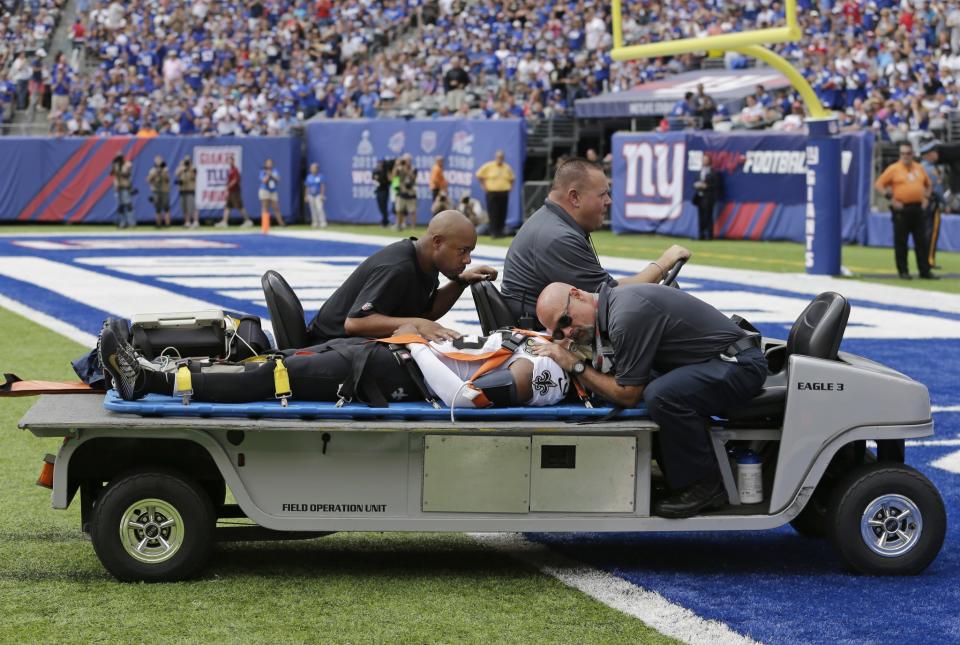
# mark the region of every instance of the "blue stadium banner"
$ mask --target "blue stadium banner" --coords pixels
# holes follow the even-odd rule
[[[808,137],[799,134],[761,133],[716,133],[705,131],[661,133],[616,133],[613,138],[613,191],[612,224],[614,232],[652,232],[685,237],[696,237],[698,228],[697,210],[693,203],[694,188],[705,154],[709,154],[722,179],[722,190],[714,216],[716,238],[806,241],[806,182]],[[841,134],[841,171],[842,238],[846,242],[865,243],[869,213],[870,181],[873,140],[872,133]]]
[[[139,222],[150,222],[155,218],[146,177],[157,156],[165,159],[171,178],[171,214],[174,221],[182,218],[178,189],[173,173],[184,156],[200,161],[207,157],[205,151],[229,150],[236,157],[241,174],[243,202],[252,216],[258,216],[258,174],[267,158],[271,158],[280,177],[279,194],[281,212],[287,217],[298,217],[301,207],[301,174],[299,140],[289,137],[248,137],[244,138],[172,137],[140,138],[135,137],[33,138],[2,137],[0,141],[0,218],[7,221],[36,222],[112,222],[116,219],[117,207],[110,174],[111,161],[120,153],[133,162],[134,211]],[[198,176],[198,192],[203,187],[216,188],[222,181],[223,168],[202,162],[198,169],[218,176]],[[209,219],[222,215],[222,206],[208,207],[218,203],[216,193],[201,195],[197,197],[209,206],[199,213]]]
[[[310,123],[307,127],[307,164],[317,162],[327,181],[326,215],[330,221],[358,223],[380,223],[372,172],[378,161],[410,154],[417,170],[418,222],[427,222],[431,215],[431,193],[429,189],[429,174],[437,155],[445,158],[445,175],[449,183],[449,195],[454,205],[467,193],[484,203],[484,194],[474,174],[483,164],[493,159],[496,151],[502,149],[516,176],[509,203],[507,223],[517,228],[522,221],[521,189],[525,146],[524,122],[520,120],[498,120],[494,121],[447,119],[423,120],[378,119],[374,120],[335,120]]]

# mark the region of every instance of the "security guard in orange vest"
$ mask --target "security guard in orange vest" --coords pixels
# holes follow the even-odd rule
[[[913,237],[917,263],[921,279],[939,279],[931,272],[924,215],[929,202],[932,185],[930,179],[920,164],[914,160],[914,151],[911,144],[904,142],[899,145],[899,160],[887,167],[877,180],[875,185],[890,201],[894,232],[895,257],[899,278],[907,280],[912,279],[908,269],[907,255],[908,237]]]

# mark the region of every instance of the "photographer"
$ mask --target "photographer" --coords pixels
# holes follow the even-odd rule
[[[445,189],[441,189],[437,194],[432,204],[431,212],[431,216],[434,216],[441,212],[452,209],[451,201],[450,200]]]
[[[274,170],[272,159],[268,158],[264,163],[263,169],[260,173],[260,185],[258,195],[261,202],[261,213],[275,216],[279,226],[287,226],[279,209],[279,195],[278,191],[280,179],[278,173]]]
[[[486,233],[488,218],[479,201],[468,194],[463,196],[459,202],[457,210],[464,214],[478,230],[478,234],[484,234]]]
[[[159,154],[155,159],[154,164],[147,175],[147,181],[151,191],[150,200],[153,204],[155,209],[155,226],[158,228],[170,226],[170,175],[165,161]]]
[[[198,214],[196,209],[195,194],[197,172],[189,156],[185,156],[181,161],[175,172],[177,187],[178,185],[181,206],[184,218],[184,227],[189,228],[197,228],[199,224]]]
[[[132,162],[128,160],[121,154],[117,154],[111,164],[110,175],[113,180],[113,185],[117,201],[117,228],[133,228],[136,224],[132,201],[133,190],[131,190]]]

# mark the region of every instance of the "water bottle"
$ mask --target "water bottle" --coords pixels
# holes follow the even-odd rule
[[[757,454],[751,450],[744,450],[737,455],[737,486],[742,504],[755,504],[763,501],[762,463]]]

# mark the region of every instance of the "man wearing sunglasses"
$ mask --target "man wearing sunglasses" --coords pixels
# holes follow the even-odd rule
[[[670,246],[657,261],[650,264],[637,274],[617,281],[601,266],[590,237],[591,233],[600,229],[611,202],[609,182],[601,167],[587,159],[573,158],[558,165],[550,192],[544,204],[519,230],[506,255],[501,292],[516,319],[530,312],[538,294],[551,282],[564,282],[591,293],[596,292],[603,283],[613,286],[618,284],[653,283],[661,281],[678,260],[690,257],[690,251],[678,245]]]
[[[617,406],[628,408],[644,401],[652,419],[660,425],[661,466],[672,491],[671,497],[654,502],[654,512],[663,517],[682,518],[725,505],[726,495],[708,434],[710,416],[720,414],[759,395],[767,373],[766,361],[760,347],[759,336],[743,330],[714,307],[681,290],[654,284],[623,285],[614,289],[604,285],[596,295],[563,283],[554,283],[546,287],[537,300],[536,313],[555,339],[589,345],[597,337],[609,342],[614,352],[614,371],[609,374],[602,373],[557,343],[534,346],[534,353],[552,358],[562,369],[577,376],[583,386]]]

